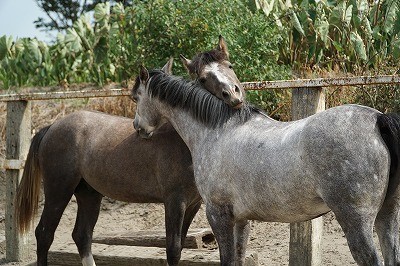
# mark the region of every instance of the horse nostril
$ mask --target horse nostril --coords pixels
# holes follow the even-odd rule
[[[240,90],[238,86],[236,84],[235,87],[235,92],[238,93],[240,92]]]
[[[236,109],[238,109],[242,107],[243,101],[240,100],[240,99],[236,99],[231,102],[231,106]]]
[[[225,91],[223,91],[222,94],[223,98],[229,98],[229,93]]]

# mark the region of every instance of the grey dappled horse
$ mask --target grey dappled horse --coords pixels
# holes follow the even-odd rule
[[[133,90],[137,103],[135,129],[143,131],[143,135],[149,135],[165,121],[169,121],[177,131],[187,145],[192,155],[196,185],[206,205],[206,215],[219,244],[221,265],[243,265],[247,239],[248,233],[248,220],[291,223],[313,219],[328,212],[333,211],[346,236],[353,257],[359,265],[383,265],[373,241],[373,229],[374,225],[379,238],[385,265],[400,265],[399,247],[398,220],[400,195],[399,144],[400,117],[396,115],[385,115],[371,108],[355,105],[348,105],[332,108],[304,119],[292,122],[281,122],[273,120],[265,114],[247,105],[237,110],[231,108],[196,84],[158,71],[148,72],[143,68]]]
[[[103,195],[120,201],[143,203],[152,202],[165,204],[166,243],[168,265],[177,265],[181,255],[181,250],[190,224],[201,204],[201,199],[195,186],[191,158],[189,150],[171,125],[166,125],[154,135],[152,141],[142,140],[134,130],[131,119],[106,114],[98,112],[81,111],[71,114],[38,132],[33,138],[27,159],[22,180],[16,196],[16,215],[19,229],[22,233],[28,230],[38,209],[41,177],[43,180],[45,203],[40,221],[35,231],[37,242],[37,265],[47,265],[47,255],[54,238],[54,234],[63,212],[71,197],[75,195],[78,206],[77,220],[72,235],[78,249],[83,265],[95,265],[91,249],[93,229],[97,221]],[[228,64],[226,59],[227,47],[221,38],[216,49],[197,55],[209,61],[197,60],[198,64],[205,68],[211,63],[215,65]],[[233,71],[229,69],[224,80],[237,87],[241,85]],[[225,88],[226,84],[217,80],[210,82],[206,81],[205,87],[215,92],[215,88]],[[172,61],[169,61],[161,71],[171,73]],[[221,67],[217,75],[222,76]]]

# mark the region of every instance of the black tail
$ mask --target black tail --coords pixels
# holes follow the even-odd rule
[[[391,162],[390,167],[390,172],[388,188],[386,198],[390,196],[395,192],[397,188],[400,183],[400,125],[400,114],[390,113],[392,114],[383,114],[378,116],[377,123],[382,137],[387,146],[390,153]]]

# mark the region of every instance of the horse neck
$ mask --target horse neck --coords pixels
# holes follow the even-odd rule
[[[184,141],[191,152],[195,149],[195,147],[204,143],[204,141],[210,133],[215,131],[215,129],[212,129],[206,126],[197,120],[187,111],[183,110],[179,108],[174,108],[166,104],[160,102],[159,106],[160,106],[161,112],[167,119],[172,125]]]

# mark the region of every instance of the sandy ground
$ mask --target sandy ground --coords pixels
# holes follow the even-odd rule
[[[93,235],[100,235],[104,232],[110,233],[114,232],[151,229],[162,229],[164,225],[164,211],[162,205],[156,204],[144,204],[124,203],[105,198],[102,204],[102,209]],[[260,265],[288,265],[289,224],[271,223],[252,221],[251,226],[251,234],[248,248],[257,251]],[[356,265],[352,258],[342,231],[332,214],[328,214],[323,217],[324,221],[324,228],[322,244],[322,257],[323,261],[322,265]],[[115,108],[107,109],[110,105],[104,102],[96,103],[84,101],[63,102],[59,101],[33,105],[33,128],[37,129],[77,109],[94,109],[115,113]],[[5,258],[5,235],[4,231],[5,225],[5,171],[0,167],[0,265],[25,265],[35,260],[36,242],[31,232],[29,240],[30,257],[21,263],[6,263]],[[74,197],[65,211],[55,236],[55,242],[62,243],[66,241],[72,241],[71,234],[76,214],[76,203]],[[4,145],[5,119],[5,105],[0,102],[0,165],[2,165],[5,156]],[[191,226],[193,228],[208,227],[203,206],[200,210]],[[36,226],[39,219],[35,219]]]
[[[104,232],[108,233],[134,230],[161,229],[165,226],[163,219],[164,211],[162,205],[156,204],[131,204],[103,199],[102,210],[98,222],[95,229],[94,235],[100,235]],[[249,244],[249,249],[257,250],[260,265],[288,265],[289,239],[289,225],[280,223],[269,223],[253,221],[251,227],[252,229]],[[323,256],[323,265],[355,265],[342,232],[333,215],[329,214],[324,217],[324,230],[322,244]],[[72,241],[71,234],[75,220],[76,210],[76,204],[73,199],[66,210],[64,214],[56,234],[54,243],[63,243],[67,241]],[[31,250],[29,259],[21,263],[5,263],[4,220],[0,224],[0,265],[25,265],[34,261],[34,257],[36,248],[35,240],[31,232],[29,239],[29,246]],[[207,227],[208,225],[205,217],[204,208],[202,207],[191,226],[192,228]],[[0,217],[4,217],[4,209],[2,208],[0,212]]]

